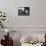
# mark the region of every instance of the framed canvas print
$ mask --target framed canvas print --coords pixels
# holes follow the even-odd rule
[[[19,7],[18,10],[18,16],[30,16],[30,7]]]

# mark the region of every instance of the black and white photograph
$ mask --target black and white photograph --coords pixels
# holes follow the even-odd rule
[[[19,7],[18,10],[18,16],[30,16],[30,7]]]

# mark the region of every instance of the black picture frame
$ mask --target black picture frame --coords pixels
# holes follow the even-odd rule
[[[30,7],[19,7],[18,10],[18,16],[30,16]]]

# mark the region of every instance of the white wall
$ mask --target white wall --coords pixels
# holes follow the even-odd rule
[[[44,26],[46,27],[46,7],[45,3],[46,5],[46,0],[33,0],[32,3],[32,26],[38,26],[43,27],[41,26],[45,27]]]
[[[8,27],[46,27],[46,0],[0,0],[0,9],[6,12],[6,13],[8,20],[7,24],[5,25]],[[31,16],[18,16],[18,7],[24,7],[25,6],[29,7],[28,6],[30,7],[30,12],[31,10],[30,15]]]

